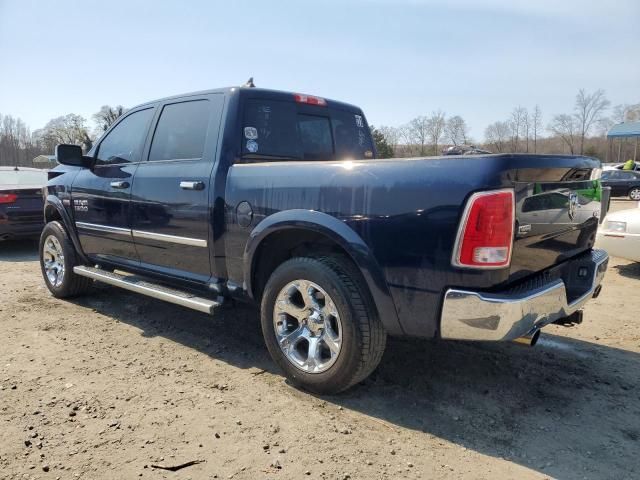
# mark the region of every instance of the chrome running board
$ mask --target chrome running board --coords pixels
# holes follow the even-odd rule
[[[81,266],[77,266],[73,269],[75,274],[118,287],[137,293],[179,305],[212,315],[214,309],[223,303],[223,298],[219,296],[216,300],[200,297],[188,292],[178,290],[161,285],[152,283],[140,277],[133,275],[123,275],[106,271],[96,268]]]

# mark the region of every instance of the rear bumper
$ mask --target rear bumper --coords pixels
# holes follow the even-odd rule
[[[607,267],[608,255],[604,250],[594,249],[580,256],[570,260],[505,292],[489,293],[450,289],[446,292],[442,309],[440,329],[441,337],[447,339],[490,341],[508,341],[530,334],[550,323],[570,315],[583,307],[588,300],[598,293]]]

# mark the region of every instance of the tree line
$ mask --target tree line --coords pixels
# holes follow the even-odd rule
[[[576,95],[573,111],[555,114],[546,124],[539,104],[529,108],[520,105],[514,108],[506,119],[495,121],[486,127],[483,139],[478,142],[470,136],[467,122],[459,115],[448,116],[440,109],[427,116],[418,116],[400,127],[382,126],[375,129],[381,140],[376,142],[378,148],[391,156],[441,155],[444,147],[474,146],[495,153],[562,153],[591,155],[605,161],[608,146],[605,136],[607,130],[613,125],[627,121],[640,121],[640,103],[616,105],[613,109],[603,90],[599,89],[591,93],[581,88]],[[622,151],[621,156],[625,158],[633,154],[634,144],[623,140],[621,144]]]
[[[32,132],[23,120],[9,115],[0,115],[0,165],[7,166],[36,166],[32,162],[37,155],[52,155],[56,145],[62,143],[68,143],[82,145],[84,150],[88,151],[92,146],[94,141],[121,115],[127,110],[121,105],[114,106],[104,105],[99,111],[92,115],[92,125],[81,116],[73,113],[50,119],[43,128]]]

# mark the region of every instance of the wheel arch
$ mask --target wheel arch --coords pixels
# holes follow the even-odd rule
[[[79,258],[84,262],[88,262],[88,259],[83,251],[73,222],[63,204],[59,198],[53,195],[47,195],[44,206],[44,216],[45,224],[57,220],[63,225],[70,239]]]
[[[251,233],[245,249],[243,263],[245,288],[249,296],[254,299],[259,299],[266,280],[262,275],[267,277],[283,261],[306,251],[317,253],[335,252],[344,254],[354,263],[367,286],[378,315],[388,333],[395,335],[403,334],[393,300],[382,271],[369,248],[360,236],[346,224],[336,218],[321,212],[297,209],[278,212],[262,220]],[[268,251],[269,255],[266,260],[263,254]],[[309,250],[308,245],[314,245],[313,249]]]

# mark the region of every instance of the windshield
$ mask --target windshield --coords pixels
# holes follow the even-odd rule
[[[293,102],[273,100],[249,99],[245,104],[242,134],[242,153],[244,158],[259,158],[270,157],[276,159],[333,160],[373,158],[373,145],[368,126],[360,111],[350,111],[332,107],[319,107],[301,106]]]

